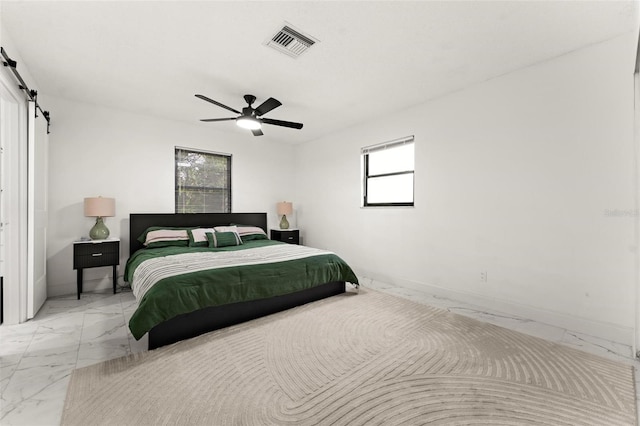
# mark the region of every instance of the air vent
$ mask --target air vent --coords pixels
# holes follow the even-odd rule
[[[307,35],[302,34],[288,25],[285,25],[265,44],[292,57],[297,58],[314,44],[318,41],[317,40]]]

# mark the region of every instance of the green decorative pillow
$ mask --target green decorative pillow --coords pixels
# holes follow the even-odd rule
[[[188,240],[171,240],[167,241],[158,241],[149,243],[144,246],[147,248],[156,248],[174,246],[184,247],[188,247]]]
[[[212,248],[221,247],[234,246],[241,245],[242,241],[238,234],[234,232],[216,232],[212,233],[208,231],[206,234],[208,242],[208,247]]]
[[[242,235],[241,238],[243,242],[246,242],[256,240],[267,240],[269,239],[266,234],[250,234],[248,235]]]

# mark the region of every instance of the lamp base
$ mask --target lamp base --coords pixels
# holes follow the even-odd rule
[[[102,217],[97,217],[95,224],[90,231],[89,235],[92,240],[102,240],[108,238],[110,233],[109,230],[104,223]]]
[[[280,229],[288,229],[289,227],[289,223],[286,217],[286,215],[283,215],[279,225],[280,227]]]

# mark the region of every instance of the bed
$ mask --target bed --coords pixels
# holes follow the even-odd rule
[[[267,213],[230,213],[164,214],[130,214],[130,256],[125,269],[125,280],[132,285],[138,306],[129,323],[133,336],[138,339],[148,332],[148,346],[150,350],[221,328],[267,315],[345,292],[346,282],[358,286],[357,278],[349,266],[333,253],[272,241],[267,238]],[[190,246],[166,246],[154,247],[150,232],[170,234],[176,228],[189,230]],[[203,230],[237,231],[226,226],[237,226],[241,230],[255,230],[261,232],[239,232],[240,240],[228,247],[219,243],[234,232],[207,232],[206,243],[194,243],[196,234],[201,235]],[[146,234],[148,246],[138,239]]]

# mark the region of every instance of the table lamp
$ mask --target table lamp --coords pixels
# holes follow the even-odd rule
[[[277,205],[277,213],[282,216],[282,218],[279,225],[280,229],[289,229],[289,223],[287,220],[286,215],[292,215],[292,202],[278,202]]]
[[[102,240],[108,238],[110,232],[103,221],[103,217],[113,217],[115,214],[115,198],[92,197],[84,199],[84,215],[88,217],[96,217],[96,222],[90,231],[89,235],[92,240]]]

